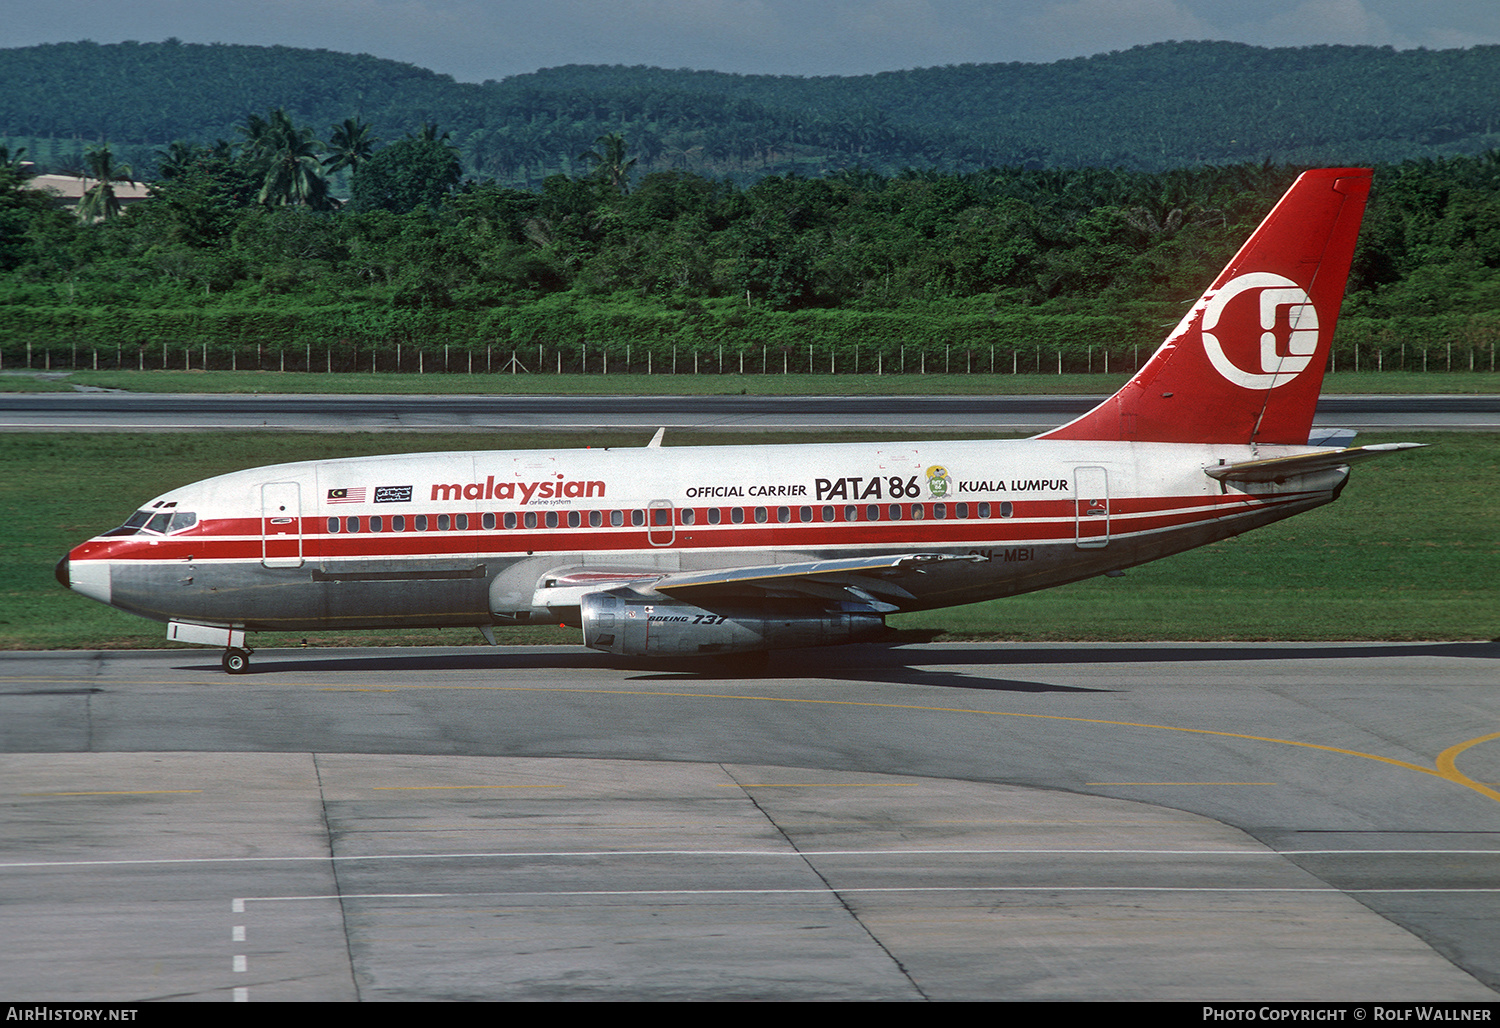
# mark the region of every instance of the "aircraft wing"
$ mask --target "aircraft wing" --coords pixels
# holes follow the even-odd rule
[[[905,574],[922,573],[925,567],[944,562],[977,562],[985,559],[979,555],[914,552],[825,561],[760,565],[685,572],[613,572],[594,570],[585,582],[570,574],[549,580],[549,586],[537,590],[536,603],[548,606],[577,606],[583,593],[630,585],[647,587],[664,594],[687,599],[760,599],[767,595],[799,595],[826,601],[858,602],[873,609],[894,610],[900,605],[888,601],[914,598],[894,580]]]
[[[1329,470],[1392,453],[1428,445],[1415,443],[1389,443],[1339,449],[1308,454],[1204,467],[1205,473],[1216,480],[1232,482],[1280,482],[1293,477]]]
[[[670,574],[652,585],[656,591],[676,596],[759,597],[769,593],[806,595],[823,599],[877,602],[881,593],[902,599],[913,598],[892,579],[908,573],[922,573],[925,567],[942,562],[976,562],[985,559],[977,555],[914,552],[816,562],[764,565]]]

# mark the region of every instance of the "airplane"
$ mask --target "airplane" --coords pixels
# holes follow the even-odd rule
[[[128,612],[165,622],[171,641],[222,647],[225,672],[248,671],[250,632],[473,626],[494,643],[493,625],[562,624],[580,627],[583,645],[620,656],[667,657],[736,654],[878,639],[888,614],[971,603],[1104,575],[1245,532],[1332,502],[1344,489],[1350,465],[1419,444],[1349,445],[1353,432],[1312,433],[1313,416],[1370,184],[1370,169],[1316,169],[1303,173],[1144,366],[1114,395],[1062,427],[1020,440],[664,447],[660,431],[646,447],[437,453],[306,461],[240,471],[176,488],[144,504],[121,525],[72,549],[56,566],[61,585]]]

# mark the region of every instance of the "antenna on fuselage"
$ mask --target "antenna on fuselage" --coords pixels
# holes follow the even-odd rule
[[[651,440],[647,445],[647,448],[660,448],[663,441],[665,430],[665,426],[659,428]]]

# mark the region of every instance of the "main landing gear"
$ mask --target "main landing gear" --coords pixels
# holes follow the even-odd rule
[[[172,621],[168,623],[167,638],[176,642],[207,646],[226,646],[222,658],[223,671],[230,674],[241,674],[248,671],[252,651],[245,643],[245,626],[241,624],[219,625],[207,625],[189,622]]]
[[[226,649],[222,657],[222,666],[225,672],[231,674],[240,674],[245,673],[249,670],[251,650],[234,646]]]

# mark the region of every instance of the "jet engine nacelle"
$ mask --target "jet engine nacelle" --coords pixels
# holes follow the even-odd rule
[[[676,600],[623,588],[585,594],[580,601],[585,646],[627,656],[695,656],[848,643],[874,638],[886,631],[881,614],[864,611],[825,611],[800,602],[767,601],[761,605],[709,610]]]

